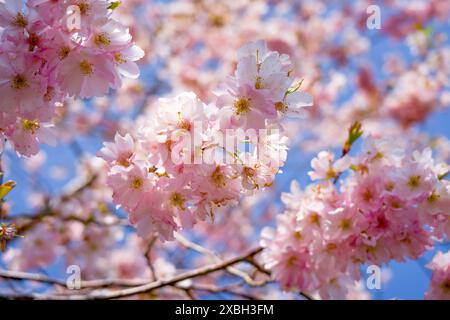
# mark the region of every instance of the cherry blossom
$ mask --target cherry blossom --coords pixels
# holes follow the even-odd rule
[[[434,253],[448,251],[450,191],[449,175],[450,145],[445,126],[450,102],[450,51],[447,28],[450,4],[442,0],[380,1],[381,29],[367,29],[369,0],[349,4],[323,1],[297,1],[131,0],[123,1],[101,0],[0,0],[0,178],[2,266],[0,273],[0,295],[5,298],[132,299],[364,299],[393,297],[402,299],[398,272],[417,272],[410,265],[425,265]],[[428,266],[431,270],[427,299],[446,299],[447,254],[439,253]],[[366,265],[378,265],[382,271],[382,291],[372,291],[367,285],[364,272]],[[81,290],[66,290],[67,269],[75,265],[81,269]],[[406,297],[424,297],[418,284]],[[392,272],[392,286],[385,287],[384,272]],[[426,281],[426,273],[419,273],[417,281]],[[391,269],[393,261],[406,262]],[[79,10],[80,25],[74,17]]]
[[[427,266],[429,268],[433,271],[430,286],[428,290],[425,295],[425,299],[444,300],[450,300],[450,272],[449,268],[450,264],[450,256],[449,252],[446,253],[438,252],[433,259]]]
[[[144,52],[133,43],[128,29],[111,17],[112,10],[108,1],[101,0],[75,1],[29,1],[25,3],[26,11],[22,1],[7,0],[0,4],[0,37],[2,41],[0,47],[0,93],[3,99],[0,104],[1,134],[11,141],[13,146],[18,153],[27,156],[35,155],[39,149],[39,143],[46,142],[29,135],[42,135],[43,128],[48,128],[56,116],[55,104],[61,102],[68,96],[79,98],[87,98],[106,95],[110,88],[117,89],[121,86],[121,77],[137,78],[139,71],[135,62],[143,57]],[[80,30],[68,28],[68,13],[71,6],[76,6],[80,14]]]
[[[137,120],[140,125],[134,132],[128,132],[125,136],[115,135],[115,143],[106,143],[98,155],[108,162],[110,169],[108,184],[113,190],[113,199],[130,213],[130,221],[137,226],[139,234],[149,238],[156,231],[163,235],[163,239],[173,239],[172,232],[181,229],[189,229],[199,220],[203,220],[207,217],[214,221],[216,208],[239,202],[241,195],[269,187],[286,159],[287,141],[277,123],[279,119],[274,103],[300,88],[291,86],[293,81],[289,75],[289,57],[268,50],[265,42],[259,41],[243,46],[238,52],[239,61],[234,80],[239,87],[251,88],[248,99],[240,96],[232,97],[232,106],[224,102],[223,95],[218,95],[217,104],[206,105],[193,93],[183,93],[172,98],[160,99],[153,117],[149,115]],[[254,115],[247,119],[241,119],[241,114],[249,112],[235,109],[243,107],[247,103],[254,105],[256,111],[261,117],[261,122],[253,123]],[[261,94],[254,81],[281,82],[273,87],[266,87]],[[250,140],[243,143],[253,145],[253,152],[243,152],[240,140]],[[264,129],[263,134],[258,134],[254,129]],[[252,134],[242,129],[253,129]],[[304,99],[308,95],[304,93],[300,96]],[[224,94],[231,97],[231,91]],[[234,111],[230,116],[229,109]],[[149,233],[143,235],[144,230]]]
[[[267,229],[263,230],[261,243],[265,250],[262,258],[267,269],[273,270],[272,276],[287,290],[299,290],[311,293],[317,293],[324,298],[343,298],[346,292],[344,284],[339,292],[329,288],[349,277],[354,282],[359,280],[359,266],[364,263],[381,265],[392,260],[402,261],[408,258],[416,259],[430,249],[435,239],[449,237],[443,227],[448,216],[448,210],[441,207],[447,205],[448,199],[446,188],[448,182],[437,173],[440,165],[435,164],[429,149],[419,152],[408,152],[391,141],[371,138],[358,156],[342,160],[348,162],[341,172],[352,169],[339,188],[328,179],[339,175],[329,175],[334,154],[322,152],[310,162],[315,171],[310,175],[313,180],[322,179],[318,183],[309,185],[299,194],[298,186],[293,183],[292,194],[287,194],[282,198],[286,205],[286,211],[277,218],[277,230]],[[435,210],[422,210],[419,208],[430,208],[430,204]],[[439,192],[444,192],[442,199]]]

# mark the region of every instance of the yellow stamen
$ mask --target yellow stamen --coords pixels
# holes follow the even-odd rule
[[[236,100],[234,104],[235,111],[236,115],[240,115],[240,114],[249,112],[250,110],[250,99],[243,98],[239,98],[241,99]]]
[[[88,62],[90,61],[84,60],[82,60],[79,65],[82,75],[87,76],[91,75],[93,73],[92,64]]]
[[[444,293],[449,294],[450,294],[450,279],[446,279],[441,285],[441,287],[444,292]]]
[[[407,184],[412,188],[416,188],[419,187],[420,183],[420,181],[421,177],[419,176],[410,176]]]
[[[136,190],[139,189],[143,186],[143,182],[144,182],[142,178],[140,177],[134,177],[130,184],[130,186],[131,188]]]
[[[111,43],[110,39],[108,37],[105,33],[99,33],[101,34],[97,34],[94,38],[94,43],[99,47],[106,47],[110,45]]]
[[[66,58],[69,54],[70,52],[70,48],[68,47],[62,47],[59,52],[59,56],[60,60],[62,60]]]
[[[40,127],[40,125],[38,121],[29,120],[27,119],[23,119],[22,121],[22,125],[24,130],[29,131],[33,134],[37,133],[36,132]]]
[[[372,192],[368,189],[367,189],[362,193],[362,197],[365,202],[368,202],[372,200],[373,198]]]
[[[187,120],[183,119],[181,115],[181,112],[178,112],[179,123],[178,126],[179,128],[184,129],[188,131],[192,130],[191,129],[191,123]]]
[[[335,250],[337,247],[337,245],[333,243],[329,243],[328,245],[327,243],[326,249],[329,251]]]
[[[311,224],[316,224],[314,225],[320,226],[320,217],[318,213],[314,212],[309,216],[309,220]]]
[[[395,186],[396,185],[392,182],[388,182],[385,186],[386,191],[393,191],[393,190]]]
[[[429,203],[433,203],[438,200],[439,200],[440,196],[436,191],[433,191],[429,197],[428,196],[427,200]]]
[[[275,105],[274,104],[276,110],[281,112],[284,113],[288,111],[288,108],[286,104],[280,101],[281,102],[276,102]]]
[[[184,210],[184,204],[185,200],[183,196],[179,193],[178,192],[174,192],[170,195],[169,199],[172,206],[177,207],[183,210]]]
[[[256,79],[255,84],[255,89],[261,90],[259,89],[264,89],[264,85],[261,77],[259,75]]]
[[[13,25],[24,28],[26,27],[28,23],[25,17],[22,13],[18,12],[16,16],[13,21]]]
[[[344,231],[348,230],[350,229],[352,225],[350,219],[343,219],[340,223],[340,228]]]
[[[17,74],[12,80],[12,85],[11,83],[12,88],[19,90],[22,89],[29,87],[28,82],[25,76],[21,74]]]
[[[211,175],[211,179],[214,184],[218,187],[221,187],[225,186],[225,177],[221,171],[220,167],[218,165]]]
[[[379,150],[372,159],[372,161],[378,160],[383,158],[384,156]]]
[[[401,202],[399,202],[395,200],[394,199],[391,203],[391,207],[395,209],[400,209],[402,207],[400,203]]]
[[[120,53],[116,53],[114,56],[115,60],[118,64],[122,64],[128,61],[122,57],[124,56]]]
[[[220,27],[224,26],[225,22],[225,20],[223,16],[216,14],[211,14],[209,17],[209,22],[212,26],[220,28]]]
[[[84,15],[88,12],[90,8],[90,4],[86,2],[80,2],[79,4],[78,2],[78,6],[80,10],[80,12],[83,16]]]
[[[290,256],[292,257],[288,258],[287,262],[286,262],[288,267],[293,267],[295,264],[297,260],[297,257],[295,256]]]
[[[129,159],[125,158],[121,158],[123,159],[119,159],[117,162],[117,164],[118,164],[124,167],[128,167],[130,164],[130,163]]]
[[[336,178],[336,174],[333,169],[334,168],[330,167],[327,173],[326,180],[333,178]]]

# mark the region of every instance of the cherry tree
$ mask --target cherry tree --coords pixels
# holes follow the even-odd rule
[[[450,140],[444,126],[448,121],[450,57],[448,26],[450,3],[443,1],[380,1],[381,28],[367,28],[369,0],[330,6],[327,1],[198,1],[0,0],[0,112],[1,160],[0,297],[32,299],[200,299],[208,297],[242,299],[376,299],[366,284],[366,267],[386,268],[393,262],[413,261],[429,271],[429,289],[420,295],[427,299],[450,299],[450,181]],[[380,274],[382,287],[388,280]]]

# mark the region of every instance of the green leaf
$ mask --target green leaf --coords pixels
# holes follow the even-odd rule
[[[343,156],[347,154],[350,150],[351,147],[358,138],[362,135],[363,131],[361,130],[362,126],[361,122],[357,121],[355,121],[351,126],[349,129],[348,133],[348,137],[345,143],[344,144],[342,152]]]
[[[416,23],[415,26],[416,30],[419,31],[423,32],[426,35],[424,36],[430,37],[432,33],[432,28],[431,26],[427,26],[426,28],[421,24],[420,23]]]
[[[11,180],[4,183],[5,184],[0,185],[0,200],[1,200],[16,186],[16,182],[15,182]]]
[[[108,9],[114,10],[118,8],[121,5],[121,1],[113,1],[113,3],[112,1],[108,7]]]
[[[442,174],[438,175],[438,180],[442,180],[444,179],[449,175],[450,171],[448,171]]]

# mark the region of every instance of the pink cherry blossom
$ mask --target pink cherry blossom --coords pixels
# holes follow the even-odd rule
[[[430,286],[428,290],[425,295],[425,299],[442,300],[450,300],[450,252],[444,253],[438,252],[433,259],[432,262],[426,266],[433,271]]]
[[[111,18],[111,12],[108,8],[109,2],[102,0],[70,1],[27,1],[25,10],[22,1],[8,0],[0,4],[0,37],[2,41],[0,47],[0,93],[2,97],[0,112],[9,114],[1,117],[7,121],[0,131],[10,140],[18,153],[28,156],[36,154],[40,147],[36,139],[34,145],[30,146],[30,139],[20,133],[22,119],[51,124],[55,117],[55,104],[63,102],[66,97],[87,98],[106,95],[110,88],[117,89],[121,86],[121,77],[138,78],[139,70],[135,62],[144,56],[144,52],[133,43],[129,30],[117,21]],[[81,29],[72,29],[68,28],[67,13],[70,6],[78,7]]]
[[[311,167],[315,170],[308,173],[308,174],[312,180],[325,179],[335,178],[339,174],[347,169],[350,165],[351,159],[347,155],[334,161],[334,155],[325,151],[323,151],[318,154],[317,158],[314,158],[311,162]]]
[[[193,92],[179,94],[172,98],[163,98],[158,100],[156,108],[152,114],[142,116],[137,120],[138,126],[135,130],[130,130],[123,136],[116,134],[114,143],[105,143],[105,147],[97,154],[108,163],[109,171],[108,184],[113,190],[113,200],[117,204],[124,207],[130,216],[130,221],[138,228],[138,234],[146,238],[155,233],[161,234],[164,239],[173,239],[173,232],[182,229],[190,229],[199,221],[208,217],[214,222],[216,210],[237,203],[243,194],[259,191],[271,186],[276,175],[286,160],[288,140],[278,123],[279,118],[263,112],[259,112],[260,120],[254,128],[248,126],[252,123],[246,120],[242,122],[233,120],[234,115],[228,113],[230,106],[225,102],[224,95],[219,95],[216,102],[206,105]],[[259,41],[243,47],[238,54],[239,59],[250,59],[255,66],[259,63],[256,59],[260,59],[263,64],[261,76],[270,77],[276,73],[285,83],[282,89],[274,87],[264,94],[254,91],[260,89],[249,89],[252,103],[270,104],[272,109],[271,113],[276,114],[272,99],[275,89],[281,100],[292,81],[287,74],[288,57],[268,50],[264,42]],[[240,88],[250,88],[249,82],[256,80],[238,63],[235,81],[244,83]],[[245,144],[251,144],[253,149],[250,153],[242,150]],[[255,129],[264,129],[260,134]],[[243,130],[253,129],[252,133]]]
[[[431,247],[436,237],[442,237],[445,232],[447,210],[440,209],[448,202],[446,180],[440,181],[434,161],[429,150],[411,153],[397,145],[370,137],[357,158],[340,158],[345,165],[340,167],[333,165],[333,155],[327,152],[322,152],[310,163],[315,170],[309,175],[313,178],[339,178],[341,174],[349,170],[349,163],[352,162],[352,171],[344,178],[339,189],[329,180],[310,185],[302,193],[294,183],[291,194],[285,194],[282,198],[286,205],[285,212],[277,218],[278,224],[276,230],[265,230],[262,234],[262,245],[265,249],[263,259],[266,267],[273,270],[272,276],[287,289],[297,289],[311,294],[317,293],[324,298],[341,297],[346,295],[345,285],[341,288],[338,283],[359,280],[359,265],[365,263],[381,265],[393,259],[402,261],[408,257],[415,260]],[[296,265],[301,269],[301,277],[296,277],[296,273],[290,267]],[[330,171],[338,173],[331,176]]]

